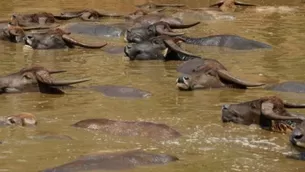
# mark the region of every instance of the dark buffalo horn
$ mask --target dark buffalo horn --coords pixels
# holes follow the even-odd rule
[[[165,43],[170,49],[183,54],[191,56],[197,56],[193,54],[182,49],[171,39],[165,39],[164,41]]]
[[[49,71],[49,74],[54,74],[68,72],[65,70],[58,70],[54,71]]]
[[[262,103],[261,108],[262,114],[266,117],[271,120],[299,120],[301,121],[305,119],[305,117],[298,115],[293,114],[288,112],[288,116],[279,115],[278,113],[274,112],[273,107],[274,109],[274,104],[270,102],[267,101]]]
[[[161,25],[156,25],[156,31],[161,35],[176,36],[180,36],[185,34],[183,33],[178,33],[165,31],[163,26]]]
[[[251,4],[238,1],[235,1],[235,5],[244,6],[257,6],[255,4]]]
[[[228,71],[224,70],[217,70],[217,72],[220,78],[221,78],[225,80],[229,81],[238,85],[249,87],[256,87],[261,86],[266,84],[260,83],[252,83],[245,81],[243,81],[231,75]]]
[[[284,102],[285,109],[286,108],[305,108],[305,104],[298,104],[286,102]]]
[[[91,79],[78,79],[78,80],[62,81],[52,81],[44,84],[46,84],[50,86],[65,86],[69,85],[76,84],[88,81]]]
[[[197,25],[201,23],[199,22],[193,22],[195,23],[185,24],[169,24],[170,28],[175,29],[180,29],[189,28]]]
[[[81,42],[74,39],[68,35],[64,34],[63,36],[62,34],[62,38],[66,41],[75,45],[76,45],[87,48],[101,48],[107,45],[107,43],[104,43],[96,45],[91,45],[84,43]]]
[[[223,6],[224,0],[223,0],[219,2],[211,5],[208,7],[220,7],[222,4]]]

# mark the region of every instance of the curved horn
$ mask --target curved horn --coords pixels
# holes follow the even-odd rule
[[[166,45],[172,49],[173,50],[180,53],[191,56],[197,56],[193,54],[182,49],[175,43],[174,43],[172,39],[165,39],[164,41]]]
[[[197,25],[201,23],[202,22],[193,22],[195,23],[185,24],[169,24],[170,28],[175,29],[180,29],[189,28]]]
[[[261,86],[266,84],[260,83],[252,83],[245,81],[243,81],[231,75],[228,71],[221,69],[219,70],[217,70],[217,72],[220,78],[221,78],[228,81],[235,83],[235,84],[244,86],[249,87],[256,87]]]
[[[284,102],[284,107],[287,108],[305,108],[305,104],[298,104],[286,102]]]
[[[67,81],[52,81],[49,83],[45,83],[51,86],[65,86],[69,85],[76,84],[88,81],[91,79],[88,78],[86,79],[71,80]]]
[[[235,1],[234,3],[235,5],[244,6],[257,6],[255,4],[251,4],[238,1]]]
[[[89,80],[91,79],[81,79],[77,80],[63,81],[54,81],[52,77],[49,74],[51,73],[45,70],[40,70],[35,72],[35,77],[36,75],[37,80],[44,84],[51,86],[64,86],[80,83],[85,82]],[[61,71],[56,71],[59,72],[63,72]]]
[[[223,0],[219,2],[211,5],[208,7],[217,7],[215,6],[220,7],[222,4],[223,6],[224,1],[225,0]]]
[[[95,45],[91,45],[84,43],[81,42],[74,39],[68,35],[64,34],[63,36],[62,34],[62,38],[66,41],[73,44],[83,47],[88,48],[101,48],[107,45],[107,43],[104,43]]]
[[[49,71],[49,74],[54,74],[68,72],[65,70],[56,70],[52,71]]]
[[[261,111],[264,116],[271,120],[304,120],[305,118],[305,117],[299,116],[300,115],[296,115],[289,113],[287,113],[291,116],[285,116],[278,114],[273,111],[274,105],[274,104],[268,101],[264,102],[263,102],[261,106]]]
[[[185,34],[183,33],[177,33],[173,32],[165,31],[164,27],[161,25],[156,25],[156,31],[161,35],[165,34],[163,35],[173,36],[180,36]]]

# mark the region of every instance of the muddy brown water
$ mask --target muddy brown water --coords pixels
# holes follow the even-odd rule
[[[132,86],[152,92],[152,97],[145,99],[123,99],[107,97],[100,93],[83,89],[67,90],[67,94],[62,96],[33,93],[0,95],[1,116],[9,115],[24,111],[34,113],[39,121],[37,128],[8,127],[0,129],[0,140],[4,142],[0,146],[0,172],[34,172],[62,164],[71,161],[84,154],[97,152],[136,149],[172,154],[180,158],[180,161],[162,166],[142,167],[126,171],[158,171],[162,172],[179,171],[210,171],[229,172],[233,171],[266,172],[280,171],[291,172],[305,172],[305,161],[298,161],[286,158],[287,154],[294,152],[291,148],[288,141],[288,135],[268,132],[254,127],[224,124],[220,120],[220,114],[221,105],[227,103],[233,103],[255,99],[267,95],[280,95],[283,99],[295,102],[305,103],[305,94],[283,93],[277,93],[260,89],[238,90],[220,89],[190,92],[179,92],[175,87],[175,81],[178,74],[175,69],[179,62],[144,61],[138,62],[130,62],[123,59],[123,55],[110,55],[99,50],[74,49],[66,50],[31,51],[18,44],[0,42],[0,72],[4,75],[33,64],[40,64],[52,69],[67,69],[67,73],[58,75],[59,78],[91,77],[91,82],[79,84],[78,87],[108,84]],[[304,81],[305,55],[305,29],[304,24],[305,4],[301,4],[299,0],[286,1],[282,0],[252,0],[255,4],[281,6],[280,11],[268,10],[252,10],[231,14],[236,20],[207,20],[197,27],[185,31],[190,36],[201,36],[215,34],[235,34],[267,43],[273,46],[273,50],[237,51],[208,47],[185,46],[188,50],[209,58],[214,58],[222,62],[231,72],[240,77],[253,81],[272,83],[290,80]],[[184,136],[176,140],[163,142],[155,142],[145,139],[113,136],[74,128],[70,125],[80,120],[100,117],[121,120],[141,120],[165,123],[180,131]],[[103,9],[111,11],[130,12],[134,10],[133,4],[140,4],[146,2],[139,0],[93,0],[89,1],[73,0],[21,0],[1,0],[0,5],[0,18],[7,18],[11,13],[40,11],[57,12],[65,9],[88,8]],[[215,1],[164,0],[157,2],[170,3],[187,3],[191,7],[204,7]],[[38,139],[45,134],[62,135],[66,135],[74,139]],[[300,113],[305,114],[305,110],[294,110]]]

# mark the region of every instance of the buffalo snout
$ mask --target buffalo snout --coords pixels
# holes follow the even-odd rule
[[[192,89],[190,83],[190,77],[188,76],[182,76],[178,77],[176,81],[176,85],[179,90],[186,90],[184,91],[190,90]]]
[[[292,145],[303,149],[305,150],[305,122],[304,120],[301,124],[294,129],[290,136],[290,141]]]

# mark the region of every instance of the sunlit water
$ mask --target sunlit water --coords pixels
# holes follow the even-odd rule
[[[229,124],[222,124],[220,117],[221,104],[233,103],[255,99],[267,95],[280,95],[283,99],[295,102],[305,102],[304,95],[289,93],[277,93],[260,89],[240,90],[220,89],[191,92],[179,92],[175,87],[175,81],[177,76],[176,67],[181,62],[164,62],[160,61],[132,62],[124,60],[122,55],[110,55],[99,50],[89,50],[80,48],[65,50],[27,50],[20,44],[1,42],[0,47],[0,70],[3,75],[17,71],[26,66],[39,64],[51,69],[64,69],[69,72],[56,76],[60,78],[76,78],[90,77],[92,81],[77,86],[83,89],[66,90],[67,94],[63,96],[32,93],[4,95],[0,96],[1,116],[10,115],[23,111],[35,114],[39,122],[37,127],[33,128],[9,127],[0,129],[0,139],[3,143],[0,147],[0,172],[34,172],[73,160],[81,155],[95,152],[134,149],[139,149],[176,155],[181,161],[162,166],[153,166],[137,168],[129,171],[158,171],[162,172],[177,171],[215,171],[272,172],[276,171],[295,172],[305,172],[305,162],[289,159],[285,156],[293,151],[289,145],[288,135],[268,132],[253,126],[244,126]],[[267,10],[265,8],[248,10],[238,13],[226,14],[236,19],[206,20],[200,25],[185,31],[190,36],[202,36],[214,34],[235,34],[267,43],[273,46],[273,50],[243,51],[237,51],[212,47],[199,48],[195,46],[185,45],[185,49],[209,58],[214,58],[220,61],[235,75],[248,80],[260,82],[274,83],[290,80],[304,80],[305,33],[304,6],[297,0],[292,1],[266,0],[256,0],[251,2],[263,5],[284,6],[279,8]],[[180,131],[183,135],[180,139],[164,142],[157,142],[145,139],[113,136],[71,127],[70,125],[80,120],[89,118],[107,118],[121,120],[141,120],[165,123]],[[136,9],[131,4],[140,4],[146,1],[114,0],[95,0],[91,1],[69,0],[65,1],[57,0],[22,0],[1,0],[0,5],[0,18],[8,18],[12,13],[41,11],[56,12],[66,9],[94,8],[129,13]],[[125,99],[105,97],[100,93],[82,88],[90,86],[104,84],[125,85],[151,91],[152,97],[144,99]],[[214,1],[165,0],[158,2],[169,3],[189,3],[190,8],[205,7]],[[42,139],[46,134],[68,136],[73,139]],[[297,111],[305,114],[304,110]]]

